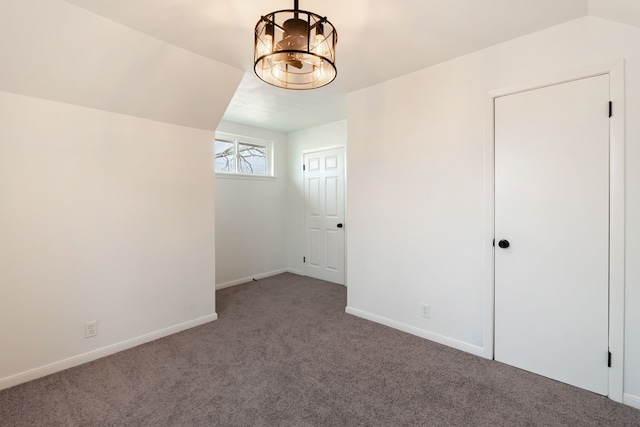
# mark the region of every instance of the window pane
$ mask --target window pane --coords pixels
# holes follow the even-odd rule
[[[265,146],[258,145],[239,142],[238,145],[238,173],[256,174],[265,175],[267,172],[267,150]]]
[[[216,139],[215,142],[215,172],[235,172],[235,161],[236,159],[234,146],[234,142]]]

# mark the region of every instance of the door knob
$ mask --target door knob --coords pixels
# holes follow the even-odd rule
[[[499,247],[505,249],[509,247],[510,245],[509,241],[502,239],[504,240],[500,240],[498,244]]]
[[[339,228],[343,228],[343,224],[342,223],[338,223],[340,224],[337,224],[338,229]]]

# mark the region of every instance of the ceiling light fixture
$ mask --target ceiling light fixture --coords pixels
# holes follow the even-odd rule
[[[337,72],[335,64],[335,48],[337,41],[337,33],[334,27],[326,18],[311,12],[299,10],[298,0],[294,0],[294,9],[277,11],[261,17],[255,28],[254,59],[254,71],[259,78],[272,85],[288,89],[312,89],[321,87],[330,83],[335,79]]]

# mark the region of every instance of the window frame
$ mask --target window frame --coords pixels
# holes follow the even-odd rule
[[[226,178],[262,179],[271,179],[275,178],[273,145],[273,141],[264,139],[223,132],[216,131],[214,142],[214,171],[217,177]],[[238,159],[238,150],[239,144],[246,144],[265,148],[266,156],[266,169],[264,174],[239,172],[238,171],[239,164]],[[234,164],[234,171],[217,171],[215,163],[215,144],[217,140],[234,144],[234,151],[235,155]]]

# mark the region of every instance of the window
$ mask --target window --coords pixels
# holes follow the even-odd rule
[[[215,173],[247,175],[273,176],[272,159],[272,143],[269,141],[218,132],[216,134],[214,149],[215,153]]]

